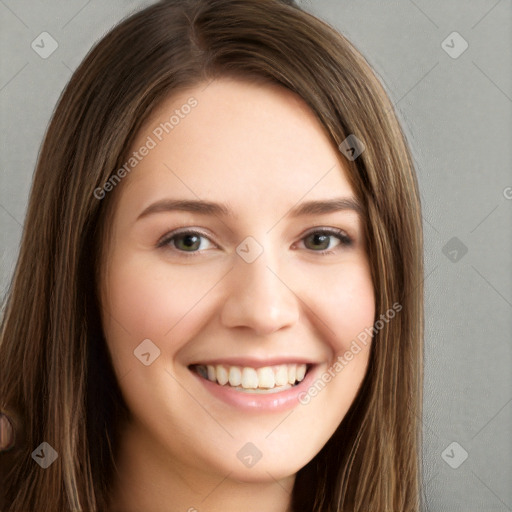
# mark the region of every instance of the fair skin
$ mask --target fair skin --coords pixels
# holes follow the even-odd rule
[[[242,409],[217,398],[188,365],[234,357],[266,362],[272,358],[312,362],[316,378],[320,378],[365,327],[373,326],[375,298],[364,241],[364,220],[352,209],[292,216],[290,210],[306,202],[356,197],[346,177],[343,158],[303,100],[284,88],[224,78],[171,96],[152,116],[137,135],[133,150],[141,147],[159,123],[164,122],[192,96],[199,102],[142,160],[118,186],[102,296],[102,323],[119,384],[133,420],[121,434],[117,478],[112,500],[113,510],[155,512],[202,511],[287,512],[296,473],[320,451],[339,425],[355,397],[366,371],[370,345],[364,348],[307,405],[296,402],[286,410]],[[200,200],[226,204],[234,216],[162,209],[139,217],[148,206],[163,199]],[[160,356],[147,366],[134,356],[134,351],[146,338],[159,348]],[[236,249],[250,235],[263,251],[249,264]],[[158,248],[164,236],[183,227],[201,231],[196,244],[182,236]],[[249,442],[256,447],[262,458],[248,468],[236,454]],[[324,227],[340,229],[354,241],[346,246],[334,235],[308,236]]]

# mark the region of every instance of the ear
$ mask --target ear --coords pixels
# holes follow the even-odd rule
[[[13,423],[11,419],[6,413],[0,412],[0,452],[6,451],[10,449],[14,446],[15,437],[14,432]]]

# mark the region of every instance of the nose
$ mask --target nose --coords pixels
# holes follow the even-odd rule
[[[299,319],[299,300],[293,291],[293,285],[286,282],[275,269],[275,260],[266,256],[266,250],[254,262],[248,263],[241,258],[237,258],[234,271],[230,272],[228,296],[222,308],[221,319],[223,325],[232,328],[248,328],[258,335],[268,335],[282,328],[292,326]]]

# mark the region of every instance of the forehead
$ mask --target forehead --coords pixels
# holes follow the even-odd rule
[[[126,179],[126,197],[140,209],[149,202],[165,196],[184,198],[201,198],[229,202],[235,211],[256,203],[261,209],[279,204],[294,204],[301,200],[312,200],[338,196],[352,196],[353,192],[346,175],[347,170],[342,156],[313,112],[298,95],[279,85],[256,83],[237,79],[223,78],[182,91],[166,99],[144,124],[130,150],[130,155],[144,147],[151,147],[132,169]]]

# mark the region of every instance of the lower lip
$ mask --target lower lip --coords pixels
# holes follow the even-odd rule
[[[278,392],[265,394],[257,393],[246,393],[242,391],[238,391],[226,385],[223,386],[206,379],[202,377],[192,370],[189,370],[213,396],[230,405],[245,410],[263,412],[261,411],[279,412],[289,410],[300,404],[299,398],[311,385],[315,378],[319,365],[313,365],[309,370],[303,380],[299,383],[291,388]]]

